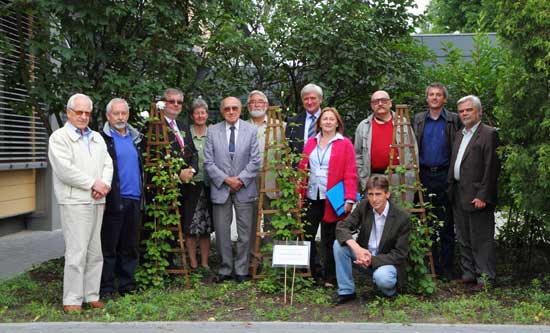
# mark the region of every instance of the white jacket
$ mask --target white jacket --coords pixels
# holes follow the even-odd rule
[[[84,138],[75,132],[67,123],[65,126],[55,131],[49,138],[49,148],[48,152],[49,160],[53,170],[53,182],[55,194],[59,204],[105,204],[105,198],[95,200],[92,196],[92,187],[96,179],[100,179],[110,186],[113,173],[113,169],[112,160],[108,153],[106,145],[104,140],[98,132],[92,131],[90,138],[89,149],[85,142]]]

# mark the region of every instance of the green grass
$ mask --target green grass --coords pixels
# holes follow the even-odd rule
[[[62,260],[58,259],[43,264],[26,273],[0,283],[0,322],[57,321],[98,321],[103,322],[126,321],[173,321],[177,320],[202,321],[297,321],[396,322],[406,324],[416,322],[449,323],[518,324],[550,324],[550,277],[528,281],[515,281],[511,279],[505,283],[479,293],[471,293],[464,287],[449,283],[439,283],[437,292],[429,297],[405,294],[389,299],[380,296],[366,279],[358,279],[359,300],[342,306],[332,306],[329,301],[336,291],[306,285],[295,291],[293,306],[283,304],[283,292],[268,293],[257,282],[212,284],[203,282],[204,277],[198,274],[191,274],[191,288],[185,289],[183,277],[175,278],[165,289],[151,289],[106,302],[106,308],[99,310],[88,309],[78,314],[63,314],[61,302],[62,288]]]

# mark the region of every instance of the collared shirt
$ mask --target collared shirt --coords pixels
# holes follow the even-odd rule
[[[110,130],[114,143],[116,155],[117,167],[119,178],[120,195],[124,198],[128,199],[139,200],[141,196],[141,177],[140,172],[138,152],[134,145],[132,137],[127,129],[125,136],[111,128]]]
[[[262,122],[258,125],[251,117],[250,122],[250,123],[257,127],[257,134],[259,150],[261,157],[260,167],[262,167],[263,163],[263,155],[265,148],[265,133],[267,126],[267,112]]]
[[[177,122],[175,119],[173,120],[165,116],[166,121],[172,126],[172,121],[173,123],[174,129],[172,130],[176,133],[173,133],[180,138],[182,144],[184,144],[184,139],[177,124]],[[183,147],[181,147],[182,149],[183,151]]]
[[[193,181],[204,181],[204,166],[203,168],[204,156],[203,151],[206,144],[207,139],[208,127],[206,129],[205,136],[199,136],[195,133],[194,126],[190,125],[190,130],[194,144],[198,152],[198,161],[199,169],[193,177]]]
[[[90,128],[88,127],[83,131],[74,126],[72,123],[68,122],[67,123],[70,129],[76,132],[76,133],[80,135],[80,136],[84,141],[87,147],[88,147],[88,151],[90,151],[90,147],[89,146],[92,132]]]
[[[420,152],[420,165],[430,167],[440,167],[447,166],[449,162],[449,152],[446,131],[446,119],[447,115],[444,108],[437,119],[432,119],[428,110],[425,120],[425,125],[422,140],[422,148]]]
[[[233,126],[235,127],[235,131],[234,129],[235,135],[235,150],[237,146],[238,138],[239,126],[240,120],[236,120],[238,121],[236,123],[232,125],[226,122],[225,123],[226,130],[226,134],[228,145],[229,145],[230,138],[231,134],[231,130],[230,127]]]
[[[380,241],[382,237],[383,232],[387,216],[389,211],[390,203],[388,200],[382,214],[378,214],[376,210],[373,208],[374,219],[374,223],[372,227],[369,239],[368,245],[368,249],[374,257],[379,253]]]
[[[479,126],[479,125],[482,122],[478,122],[477,124],[473,126],[470,130],[466,130],[464,127],[462,130],[463,137],[458,151],[457,156],[454,167],[454,179],[457,181],[461,180],[460,179],[460,166],[466,149],[473,135]]]
[[[319,118],[321,111],[319,108],[315,113],[314,115],[315,117],[315,121],[312,121],[310,113],[306,111],[306,120],[304,126],[304,144],[309,139],[308,135],[310,126],[314,126],[316,120]]]
[[[337,140],[342,140],[345,138],[338,132],[327,144],[323,150],[318,143],[309,156],[309,164],[310,168],[307,192],[307,197],[311,200],[326,199],[327,186],[329,162],[331,154],[332,143]],[[317,142],[320,142],[321,133],[316,134]]]

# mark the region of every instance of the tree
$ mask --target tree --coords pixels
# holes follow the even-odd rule
[[[422,32],[441,33],[445,33],[458,31],[461,32],[474,32],[478,31],[487,32],[493,32],[496,28],[496,19],[499,0],[469,0],[465,1],[459,0],[431,0],[427,8],[426,19],[428,23],[428,30]]]
[[[550,198],[550,113],[550,45],[548,34],[550,27],[550,3],[533,0],[521,1],[501,1],[499,9],[499,33],[510,47],[510,52],[506,56],[506,66],[498,86],[498,104],[495,113],[500,125],[500,137],[502,141],[503,171],[500,182],[502,189],[500,198],[510,209],[509,230],[515,230],[517,234],[510,233],[517,245],[531,249],[535,247],[543,248],[549,251],[550,237],[550,209],[548,205]]]

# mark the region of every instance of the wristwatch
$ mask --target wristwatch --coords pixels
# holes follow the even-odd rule
[[[191,170],[193,174],[196,174],[198,172],[192,167],[190,167]]]

